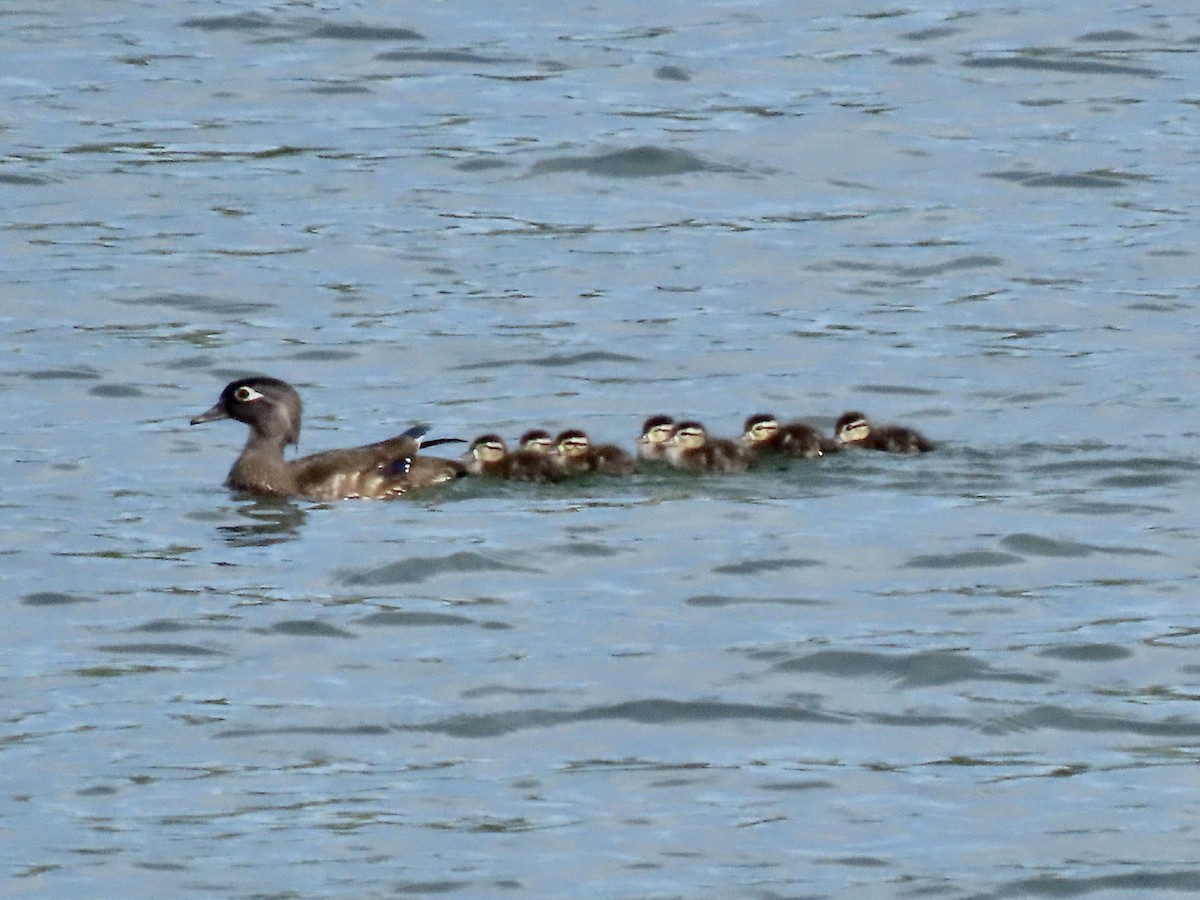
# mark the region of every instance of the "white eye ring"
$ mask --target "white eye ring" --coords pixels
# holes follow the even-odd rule
[[[248,386],[241,386],[234,391],[234,399],[240,402],[249,402],[262,398],[263,394]]]

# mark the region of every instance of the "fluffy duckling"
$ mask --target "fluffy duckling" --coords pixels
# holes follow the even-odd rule
[[[837,441],[845,448],[861,448],[896,453],[918,453],[932,451],[934,447],[933,443],[916,430],[902,426],[888,425],[877,426],[872,424],[862,412],[851,411],[840,415],[835,424],[835,433]]]
[[[665,453],[666,461],[676,468],[699,473],[712,472],[743,472],[751,467],[753,460],[751,454],[737,441],[710,437],[703,425],[695,421],[685,421],[676,425]]]
[[[655,415],[646,419],[642,426],[642,431],[636,441],[638,458],[645,461],[660,462],[665,460],[666,449],[674,430],[674,421],[670,416],[662,415]]]
[[[537,483],[542,483],[560,480],[564,475],[550,454],[520,449],[510,453],[502,438],[495,434],[486,434],[476,438],[463,458],[465,469],[471,475]]]
[[[775,416],[761,412],[746,419],[741,440],[746,447],[757,455],[775,454],[800,458],[815,458],[841,449],[837,442],[823,435],[813,427],[801,422],[793,422],[781,425]]]
[[[331,450],[288,461],[284,457],[285,446],[299,442],[302,406],[298,393],[286,382],[270,377],[252,377],[229,382],[212,408],[190,420],[192,425],[231,418],[250,426],[246,445],[228,473],[225,483],[232,490],[321,501],[357,498],[384,499],[400,497],[409,491],[447,482],[464,474],[462,467],[453,461],[417,455],[427,428],[419,425],[385,441],[359,447]],[[428,444],[447,442],[441,439]]]
[[[631,456],[622,449],[614,444],[593,445],[584,431],[577,429],[570,429],[560,433],[554,440],[560,468],[569,475],[577,475],[595,472],[600,474],[621,476],[631,474],[636,471],[636,466]]]
[[[519,450],[543,454],[552,454],[554,450],[554,442],[549,432],[542,429],[531,429],[522,434],[518,441]]]

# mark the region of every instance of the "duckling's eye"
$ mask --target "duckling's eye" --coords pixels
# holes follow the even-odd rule
[[[235,390],[233,395],[234,399],[240,402],[249,402],[261,398],[263,395],[259,392],[247,386],[241,386]]]
[[[652,441],[660,442],[666,439],[670,434],[673,429],[669,426],[656,426],[649,430],[648,436]]]

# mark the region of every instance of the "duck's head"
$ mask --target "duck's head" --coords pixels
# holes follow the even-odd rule
[[[707,440],[707,433],[703,425],[695,421],[685,421],[678,424],[674,429],[671,439],[671,443],[684,450],[692,450],[702,448]]]
[[[839,443],[844,444],[856,443],[866,440],[871,432],[870,423],[863,413],[856,411],[851,411],[842,414],[835,422],[835,436]]]
[[[642,426],[642,431],[640,436],[637,440],[639,444],[660,446],[666,444],[670,439],[675,426],[672,417],[657,414],[646,419]]]
[[[777,435],[780,427],[778,421],[773,415],[765,413],[758,413],[747,418],[744,424],[742,438],[743,443],[752,446],[758,445],[769,441]]]
[[[191,419],[192,425],[228,418],[243,422],[259,435],[280,440],[283,445],[298,443],[300,431],[302,406],[298,393],[287,383],[278,379],[260,376],[240,379],[229,383],[223,390],[217,403],[207,411]]]
[[[550,453],[553,449],[554,443],[552,437],[547,431],[540,429],[532,429],[522,434],[518,442],[520,449],[538,453]]]
[[[497,434],[486,434],[476,438],[471,444],[469,452],[479,463],[496,463],[502,461],[507,455],[507,450],[504,440]]]
[[[555,439],[554,443],[558,451],[563,457],[568,459],[585,457],[591,449],[590,440],[583,430],[571,429],[560,433]]]

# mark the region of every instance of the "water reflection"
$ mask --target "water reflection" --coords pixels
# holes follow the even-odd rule
[[[263,547],[286,542],[296,537],[307,516],[306,511],[288,499],[264,497],[256,498],[236,509],[237,514],[249,522],[229,525],[219,525],[217,529],[227,544],[234,547]]]

